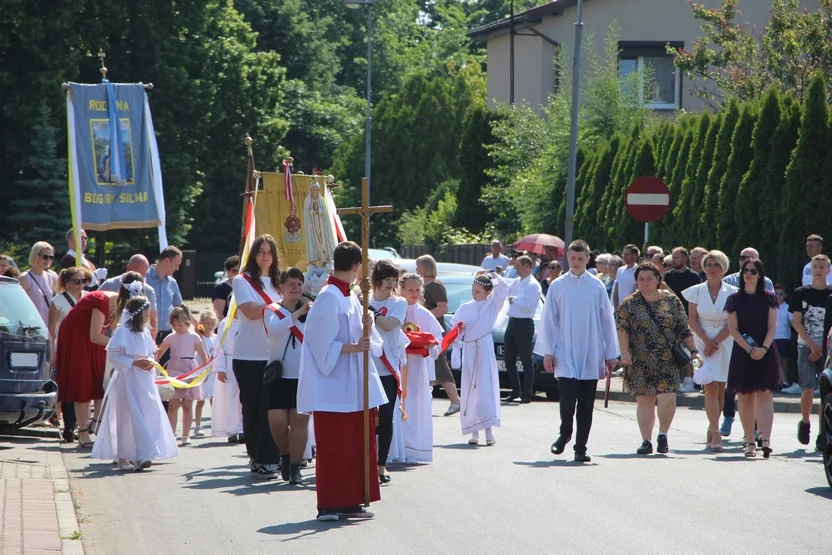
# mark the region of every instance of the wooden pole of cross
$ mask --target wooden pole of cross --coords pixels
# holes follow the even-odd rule
[[[369,206],[369,193],[367,179],[363,177],[361,191],[361,206],[348,208],[338,209],[339,215],[361,215],[362,280],[360,286],[362,293],[363,318],[365,319],[369,309],[369,292],[370,288],[368,251],[369,247],[370,217],[374,214],[393,212],[392,205],[380,206]],[[369,507],[370,499],[370,447],[369,394],[369,351],[364,351],[363,356],[363,400],[364,446],[364,505]],[[370,337],[370,326],[364,325],[363,332],[364,337]]]

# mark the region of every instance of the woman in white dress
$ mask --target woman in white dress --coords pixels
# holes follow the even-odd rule
[[[705,408],[709,423],[707,445],[714,452],[722,452],[722,441],[719,429],[719,416],[723,409],[724,397],[733,343],[727,324],[727,314],[725,304],[729,296],[737,292],[737,288],[724,282],[723,277],[729,266],[729,260],[723,252],[714,250],[704,255],[702,262],[707,278],[705,282],[684,290],[682,294],[689,303],[689,324],[694,333],[696,345],[703,357],[703,366],[695,371],[694,380],[703,385],[705,394]]]
[[[500,427],[500,408],[499,381],[493,341],[491,333],[507,313],[506,299],[509,286],[494,272],[482,272],[476,277],[472,286],[473,300],[461,305],[455,314],[451,323],[452,327],[462,322],[463,326],[454,348],[452,362],[453,367],[462,369],[461,398],[461,424],[463,434],[472,434],[468,444],[478,444],[480,430],[486,430],[486,446],[495,444],[492,427]]]
[[[149,467],[153,460],[175,457],[180,453],[155,383],[154,362],[155,342],[149,331],[150,303],[146,297],[136,296],[127,301],[124,311],[126,317],[124,323],[117,328],[106,348],[108,361],[112,364],[115,371],[110,381],[104,400],[105,408],[92,453],[93,458],[108,460],[118,459],[119,469],[140,471]]]

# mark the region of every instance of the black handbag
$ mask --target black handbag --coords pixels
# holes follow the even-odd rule
[[[287,340],[283,355],[280,360],[276,360],[269,363],[265,366],[262,382],[263,386],[268,387],[272,386],[282,378],[283,370],[283,360],[288,349],[289,344],[294,338],[290,333],[290,336]]]
[[[683,368],[692,362],[692,356],[688,350],[681,341],[677,340],[672,344],[671,351],[672,355],[676,364],[679,368]],[[657,318],[648,301],[644,299],[645,304],[651,317],[658,327],[661,333],[665,333],[665,329]]]

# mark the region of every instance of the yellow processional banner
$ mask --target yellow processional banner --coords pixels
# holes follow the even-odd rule
[[[321,176],[294,174],[290,176],[293,202],[288,199],[284,173],[262,172],[263,189],[257,193],[257,202],[255,207],[257,235],[268,233],[274,237],[278,247],[279,266],[282,271],[292,266],[306,272],[308,266],[312,265],[322,269],[331,264],[334,249],[338,242],[336,209],[332,197]]]

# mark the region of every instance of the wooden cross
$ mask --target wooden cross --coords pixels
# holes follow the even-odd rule
[[[361,189],[362,194],[361,207],[356,207],[337,209],[338,214],[345,215],[361,215],[362,278],[361,283],[363,315],[365,319],[369,308],[369,293],[370,287],[368,250],[369,246],[370,216],[379,213],[389,213],[393,211],[393,206],[389,205],[381,206],[369,206],[369,189],[367,179],[363,177]],[[364,439],[364,505],[369,507],[370,495],[370,455],[369,448],[370,444],[369,437],[370,429],[368,400],[369,396],[369,351],[364,351],[363,356],[364,367],[363,380],[364,401],[363,405]],[[370,326],[364,325],[363,336],[368,338],[370,334]]]

